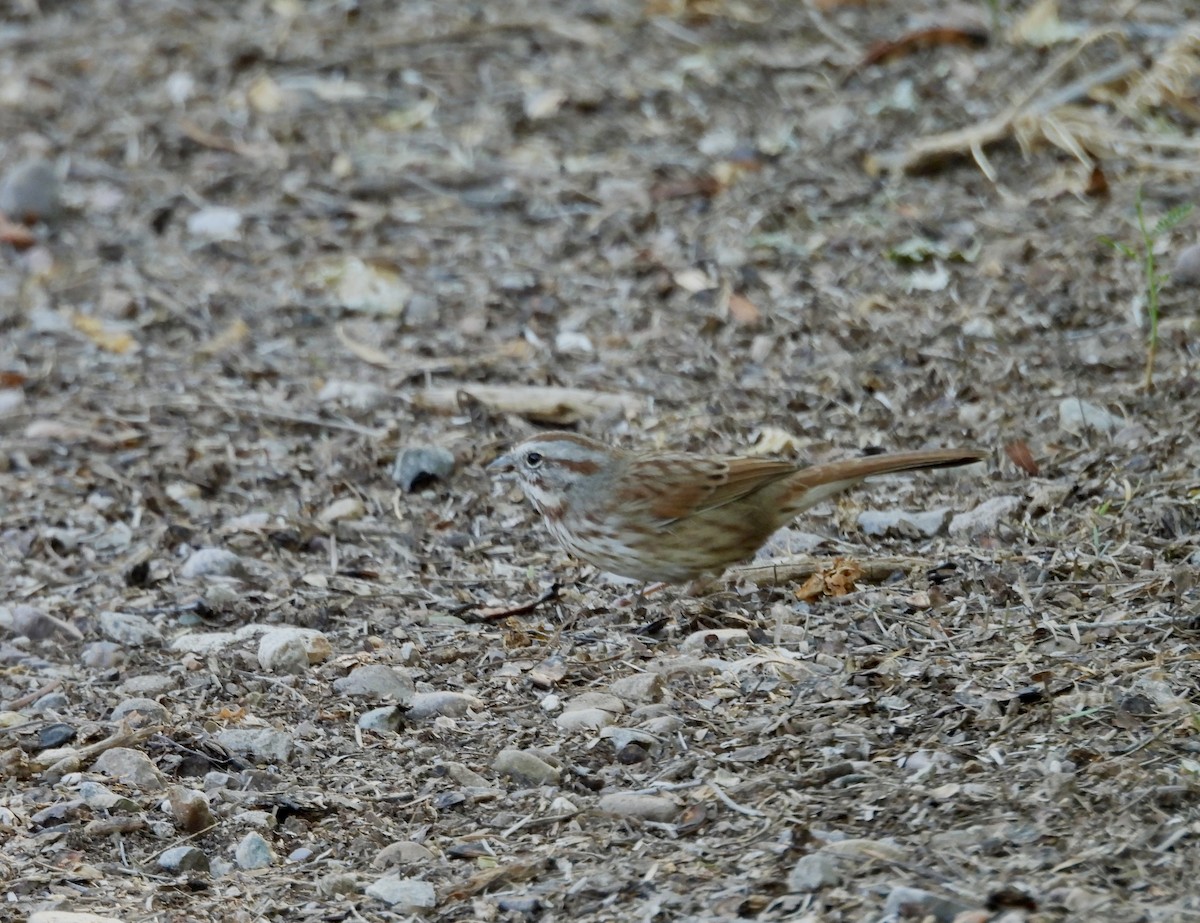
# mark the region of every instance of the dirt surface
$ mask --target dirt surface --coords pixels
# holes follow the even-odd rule
[[[0,4],[0,164],[7,175],[40,154],[59,171],[62,205],[0,256],[0,916],[58,909],[132,920],[884,920],[1184,920],[1200,915],[1200,723],[1193,627],[1200,495],[1194,287],[1166,285],[1154,391],[1144,391],[1146,283],[1140,265],[1099,240],[1105,235],[1140,248],[1133,212],[1139,187],[1151,222],[1197,197],[1195,181],[1121,141],[1092,169],[1040,130],[986,147],[986,164],[954,158],[919,176],[868,168],[922,138],[977,124],[1010,106],[1071,44],[1042,49],[1008,36],[1029,5],[966,5],[721,2],[370,3],[9,2]],[[994,453],[986,468],[885,482],[814,511],[768,549],[778,559],[816,561],[828,592],[773,568],[733,575],[709,595],[667,594],[621,609],[623,586],[559,552],[518,493],[482,470],[504,445],[534,429],[534,415],[622,445],[784,452],[822,461],[874,448],[977,445]],[[1071,116],[1191,143],[1196,84],[1189,106],[1163,99],[1139,112],[1084,97]],[[533,412],[466,395],[477,384],[559,386],[625,396],[621,407]],[[1128,4],[1124,49],[1143,67],[1172,53],[1187,3]],[[453,471],[404,491],[391,476],[399,453],[426,445],[453,452]],[[872,56],[869,49],[926,25],[968,25],[967,36]],[[859,513],[948,510],[926,533],[910,522],[870,536]],[[1196,235],[1192,218],[1158,236],[1156,256],[1167,269]],[[1055,85],[1111,64],[1110,47],[1093,46]],[[1111,3],[1069,4],[1082,27],[1104,25]],[[427,406],[428,388],[450,389],[446,410]]]

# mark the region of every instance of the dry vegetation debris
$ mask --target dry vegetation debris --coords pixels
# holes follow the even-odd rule
[[[1143,390],[1145,278],[1098,237],[1130,238],[1135,198],[1154,216],[1196,197],[1177,177],[1196,145],[1196,44],[1186,3],[1125,4],[1120,31],[1109,3],[1071,4],[1075,35],[1039,5],[1051,53],[1006,28],[1030,19],[1032,3],[952,24],[937,5],[745,2],[477,4],[16,2],[0,26],[0,329],[0,877],[7,913],[88,911],[118,920],[564,919],[589,920],[1179,920],[1195,915],[1200,778],[1195,631],[1200,504],[1196,316],[1191,288],[1164,286],[1155,392]],[[987,476],[888,481],[810,515],[704,598],[668,593],[622,609],[621,587],[558,552],[521,500],[481,471],[500,446],[547,421],[623,443],[728,452],[761,437],[763,450],[822,460],[866,448],[972,443],[996,450]],[[870,176],[866,160],[1008,112],[1001,131],[969,142],[934,174]],[[1015,92],[1050,74],[1072,93],[1037,114],[1051,148],[985,141],[1030,138]],[[1157,239],[1164,265],[1196,235],[1190,218]]]

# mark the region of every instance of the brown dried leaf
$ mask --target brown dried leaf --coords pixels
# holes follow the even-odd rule
[[[1005,451],[1010,460],[1019,468],[1031,476],[1038,476],[1040,469],[1026,442],[1022,440],[1018,440],[1008,443],[1005,447]]]
[[[139,345],[131,335],[124,331],[107,328],[101,319],[86,315],[77,313],[72,316],[72,323],[75,328],[86,336],[97,346],[103,350],[117,354],[124,354],[140,349]]]
[[[736,293],[729,295],[727,307],[730,318],[739,326],[752,327],[759,325],[762,319],[762,315],[759,309],[746,297]]]

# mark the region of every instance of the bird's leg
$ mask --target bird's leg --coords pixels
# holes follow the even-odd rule
[[[646,596],[660,592],[669,585],[664,582],[657,582],[653,583],[643,582],[639,587],[637,593],[622,596],[617,599],[614,604],[616,608],[626,608],[632,606],[642,608]]]

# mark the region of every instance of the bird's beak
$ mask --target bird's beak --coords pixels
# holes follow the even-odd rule
[[[513,458],[508,454],[503,454],[487,465],[485,470],[493,474],[508,474],[514,472],[516,468]]]

